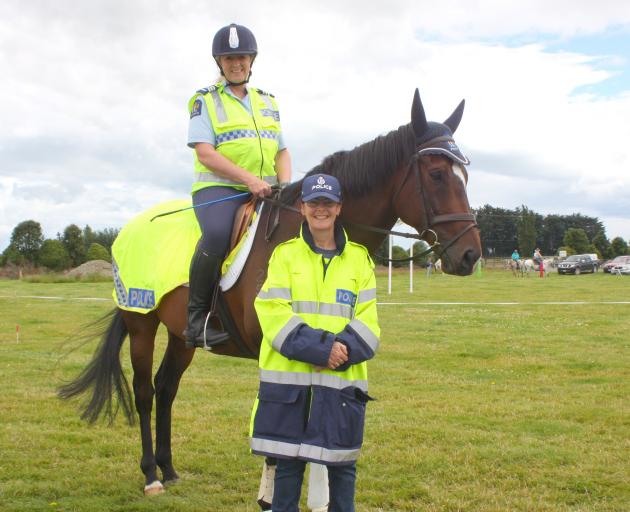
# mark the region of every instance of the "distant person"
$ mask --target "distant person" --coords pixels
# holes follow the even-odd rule
[[[328,469],[331,512],[353,512],[357,460],[362,443],[366,405],[370,398],[367,393],[367,361],[374,356],[379,344],[380,330],[377,317],[374,265],[365,247],[350,241],[342,227],[336,220],[341,210],[341,190],[336,178],[322,173],[305,177],[302,187],[301,213],[305,218],[297,237],[277,246],[270,258],[267,278],[254,303],[263,333],[259,359],[260,383],[251,423],[251,448],[253,453],[277,458],[272,508],[273,512],[297,512],[306,461],[327,465]]]
[[[539,266],[539,277],[544,277],[544,263],[543,258],[541,254],[540,248],[536,248],[533,255],[533,259],[535,263]]]
[[[519,262],[520,258],[520,255],[517,249],[514,249],[514,250],[511,256],[511,259],[516,262]]]

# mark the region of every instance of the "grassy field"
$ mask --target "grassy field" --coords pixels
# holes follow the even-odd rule
[[[370,393],[379,399],[369,406],[363,455],[358,464],[357,511],[629,511],[630,501],[630,304],[613,303],[630,301],[630,278],[600,274],[517,279],[505,271],[489,271],[465,278],[417,273],[411,295],[406,271],[394,276],[394,292],[388,296],[386,274],[378,273],[379,311],[383,334],[380,352],[370,366]],[[0,280],[0,412],[0,511],[254,511],[262,460],[248,453],[247,433],[250,410],[257,388],[256,362],[199,354],[184,377],[175,405],[173,425],[174,461],[182,480],[161,497],[142,497],[139,432],[119,419],[112,425],[85,426],[77,417],[76,404],[59,402],[54,388],[77,374],[91,356],[94,343],[68,354],[77,328],[111,309],[110,298],[109,283],[31,283]],[[131,378],[127,345],[123,349],[123,364]],[[165,332],[159,331],[158,360],[165,343]],[[20,324],[20,343],[16,342],[15,324]]]

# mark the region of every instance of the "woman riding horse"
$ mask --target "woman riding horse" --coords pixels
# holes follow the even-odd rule
[[[192,188],[192,198],[202,235],[192,259],[189,274],[188,324],[185,333],[187,347],[208,347],[228,341],[229,335],[216,329],[206,320],[211,304],[222,262],[227,252],[235,214],[240,205],[248,200],[246,193],[236,197],[239,191],[248,191],[255,196],[264,197],[271,193],[271,184],[289,182],[291,178],[291,158],[283,141],[278,108],[273,96],[258,89],[247,87],[251,73],[251,67],[257,54],[257,44],[253,33],[244,26],[233,24],[219,29],[213,40],[212,53],[223,77],[214,85],[196,92],[189,102],[190,115],[188,145],[194,149],[195,181]]]

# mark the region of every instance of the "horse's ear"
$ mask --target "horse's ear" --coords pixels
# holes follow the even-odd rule
[[[455,110],[453,112],[449,118],[443,123],[450,128],[452,133],[456,133],[455,132],[459,125],[462,117],[465,105],[465,100],[462,100]]]
[[[414,132],[417,138],[419,138],[424,134],[427,129],[427,122],[426,117],[422,103],[420,99],[419,90],[416,88],[413,100],[412,107],[411,115],[412,125]]]

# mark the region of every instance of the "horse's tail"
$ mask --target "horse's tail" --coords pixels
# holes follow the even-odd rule
[[[102,336],[100,341],[89,364],[84,368],[76,379],[58,388],[58,396],[63,399],[69,399],[83,394],[87,392],[88,396],[81,406],[81,418],[91,423],[95,422],[103,411],[111,425],[120,407],[131,425],[135,421],[135,416],[132,410],[132,397],[128,382],[123,372],[120,362],[120,351],[128,332],[119,308],[116,308],[89,326],[93,328],[94,333],[88,337]],[[113,394],[115,390],[118,402],[113,402]]]

